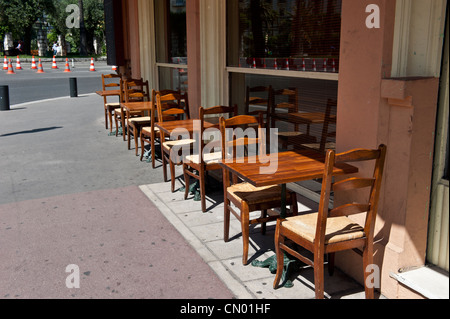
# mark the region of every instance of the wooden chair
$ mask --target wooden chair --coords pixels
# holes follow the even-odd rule
[[[120,90],[121,86],[122,79],[121,75],[117,74],[102,74],[102,87],[103,91],[112,90]],[[120,106],[120,95],[118,94],[119,102],[107,102],[107,96],[103,96],[104,102],[105,126],[106,129],[110,128],[110,133],[112,133],[112,126],[113,126],[112,122],[114,110]]]
[[[259,113],[266,113],[269,108],[270,93],[273,87],[269,86],[261,86],[251,87],[247,86],[246,90],[245,109],[245,115],[255,115],[259,116]],[[250,111],[250,105],[265,107],[265,110],[258,110]],[[253,92],[258,94],[261,96],[252,96]]]
[[[164,132],[160,129],[160,140],[162,161],[164,181],[168,182],[167,173],[167,164],[169,164],[171,179],[171,191],[175,193],[175,165],[182,165],[182,156],[172,151],[175,146],[179,147],[186,146],[192,147],[194,140],[190,139],[172,140],[166,141]],[[177,93],[178,94],[168,94],[163,97],[158,94],[156,96],[156,101],[158,116],[158,122],[163,122],[170,120],[189,119],[189,115],[186,111],[186,107],[171,107],[163,110],[162,99],[166,101],[179,101],[175,104],[181,105],[181,101],[183,100],[187,101],[186,95],[182,95]]]
[[[165,100],[171,97],[170,94],[176,95],[181,93],[179,91],[171,90],[162,90],[160,91],[152,90],[152,95],[151,104],[152,108],[150,113],[151,121],[149,126],[143,126],[140,132],[141,150],[141,155],[140,159],[142,162],[144,155],[145,143],[148,143],[150,146],[150,153],[152,164],[152,168],[156,168],[156,153],[155,142],[159,140],[159,129],[155,125],[155,121],[158,115],[156,105],[156,95],[159,94],[161,98],[162,109],[170,108],[171,105],[182,109],[182,100],[175,101]]]
[[[128,150],[132,149],[131,148],[131,137],[132,135],[135,142],[135,153],[138,157],[138,142],[141,128],[144,126],[150,125],[151,121],[151,108],[149,108],[146,116],[145,111],[133,113],[127,111],[125,118],[128,146]],[[126,90],[125,91],[125,102],[135,102],[150,101],[150,97],[149,86],[148,81],[141,81],[125,81]]]
[[[330,132],[329,129],[330,125],[337,123],[337,117],[331,113],[332,108],[336,109],[337,105],[337,100],[328,99],[327,103],[326,110],[323,116],[322,131],[321,138],[319,143],[302,143],[301,147],[306,148],[310,148],[315,149],[323,153],[328,149],[335,149],[336,147],[335,143],[336,133],[335,131]],[[332,141],[327,140],[330,138],[333,138]]]
[[[200,107],[199,113],[200,121],[200,132],[194,132],[194,135],[198,136],[198,154],[193,154],[186,157],[183,161],[183,169],[185,184],[185,194],[184,198],[186,199],[189,193],[190,177],[196,178],[199,182],[202,211],[206,212],[205,188],[206,180],[206,175],[208,171],[221,169],[219,162],[222,158],[222,152],[211,152],[207,154],[204,154],[205,146],[205,142],[203,134],[205,130],[204,127],[205,116],[216,115],[214,116],[223,115],[227,115],[229,117],[237,116],[237,105],[232,107],[226,106],[216,106],[209,108]],[[217,146],[221,149],[221,144],[219,140]],[[218,123],[215,128],[219,129]],[[209,120],[207,116],[205,120]],[[211,147],[215,145],[207,145]]]
[[[229,172],[224,168],[223,173],[224,197],[224,241],[228,243],[229,237],[230,211],[241,223],[243,245],[243,253],[242,262],[245,266],[248,260],[249,240],[249,226],[253,224],[262,223],[262,233],[265,233],[267,222],[276,220],[279,215],[272,211],[268,215],[268,210],[281,206],[281,187],[277,185],[265,187],[255,187],[248,183],[244,182],[239,182],[237,176],[233,176],[231,185]],[[258,119],[252,116],[245,115],[241,115],[228,119],[221,118],[220,123],[220,127],[222,138],[222,157],[224,161],[236,158],[238,146],[246,148],[256,145],[260,153],[265,149],[265,144],[263,136],[263,130],[261,125],[262,119],[262,114]],[[227,128],[243,127],[257,127],[258,132],[256,138],[247,137],[235,138],[228,138],[227,133]],[[297,205],[296,194],[292,192],[287,192],[287,202],[290,203],[290,212],[287,216],[297,215]],[[261,217],[250,220],[250,212],[261,211]],[[231,206],[231,202],[239,209],[240,213]]]
[[[275,241],[277,257],[277,271],[274,283],[274,290],[278,287],[282,276],[284,251],[305,263],[314,267],[315,294],[318,299],[324,298],[324,255],[329,253],[329,271],[332,275],[334,264],[334,254],[339,251],[353,249],[360,253],[358,248],[362,248],[364,279],[369,275],[366,271],[368,265],[373,264],[373,248],[374,226],[377,212],[380,189],[387,147],[381,144],[377,150],[363,149],[358,149],[343,153],[337,154],[332,150],[327,151],[318,212],[289,218],[278,221],[275,236]],[[350,175],[337,178],[334,183],[332,173],[333,167],[342,163],[353,163],[375,161],[373,174],[368,177]],[[337,193],[345,191],[345,203],[339,202],[339,206],[329,210],[330,191]],[[288,245],[287,239],[315,254],[313,260],[304,256]],[[356,190],[361,188],[370,188],[367,201],[361,201],[362,193],[358,193],[357,201],[350,199],[355,193],[347,194],[347,191]],[[347,217],[348,215],[366,213],[364,226],[361,226]],[[374,289],[365,286],[366,298],[374,298]]]
[[[119,107],[114,110],[114,117],[116,128],[116,138],[119,134],[119,127],[123,128],[122,129],[123,140],[126,141],[127,134],[126,119],[126,113],[122,105],[120,103]],[[134,88],[131,84],[136,83],[143,83],[143,78],[138,79],[134,79],[130,78],[125,80],[121,82],[121,99],[120,97],[121,102],[126,102],[126,91],[129,91],[128,94],[135,93],[142,91],[143,89],[138,87],[137,84]],[[141,112],[133,113],[133,116],[138,116],[142,114]]]

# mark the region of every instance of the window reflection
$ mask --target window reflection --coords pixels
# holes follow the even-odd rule
[[[186,64],[187,57],[186,28],[186,4],[185,0],[157,0],[155,3],[155,13],[156,45],[156,58],[158,63],[165,63]]]
[[[228,65],[236,67],[279,69],[302,71],[331,72],[338,72],[341,17],[341,0],[228,0],[227,4],[228,16]]]

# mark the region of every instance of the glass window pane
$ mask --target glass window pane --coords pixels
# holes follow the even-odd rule
[[[279,133],[273,132],[272,137],[274,143],[278,143],[278,150],[299,149],[315,149],[321,151],[335,148],[336,137],[337,103],[338,81],[318,80],[250,74],[233,73],[230,77],[230,103],[238,105],[240,114],[254,114],[263,113],[265,123],[271,128],[276,128]]]
[[[241,67],[279,69],[302,71],[338,72],[341,19],[341,0],[227,0],[228,26],[228,66]]]
[[[157,0],[155,3],[155,18],[156,40],[156,60],[160,63],[164,63],[187,64],[186,25],[186,4],[185,0]]]
[[[159,67],[159,90],[174,90],[182,92],[187,92],[188,88],[187,69],[180,68]]]

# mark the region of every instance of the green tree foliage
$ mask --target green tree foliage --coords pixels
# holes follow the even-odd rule
[[[93,37],[96,37],[101,42],[104,38],[104,21],[103,0],[0,0],[0,40],[4,39],[3,38],[5,32],[12,32],[14,39],[22,39],[24,42],[26,53],[30,53],[30,47],[33,25],[39,19],[43,19],[50,24],[49,37],[50,40],[55,41],[58,35],[62,35],[63,39],[70,39],[72,49],[79,50],[81,39],[80,28],[75,28],[69,29],[66,24],[66,20],[70,13],[66,12],[66,9],[69,4],[79,5],[80,9],[83,8],[82,15],[84,22],[85,41],[86,53],[91,53],[94,51],[93,44]]]
[[[55,9],[52,0],[0,0],[0,29],[5,30],[8,32],[12,32],[14,38],[22,38],[24,41],[24,48],[26,53],[30,54],[30,47],[33,24],[46,13],[50,15],[54,13]]]

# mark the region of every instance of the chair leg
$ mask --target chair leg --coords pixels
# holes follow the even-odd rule
[[[243,254],[242,261],[243,265],[247,265],[248,260],[249,244],[249,208],[246,202],[243,202],[241,210],[241,225],[243,244]]]
[[[227,242],[229,241],[229,236],[230,218],[230,212],[229,208],[230,202],[227,198],[225,193],[224,200],[224,241]]]
[[[162,160],[163,172],[164,182],[167,182],[168,181],[167,174],[167,169],[166,164],[167,164],[165,155],[163,149],[161,149],[162,155]]]
[[[151,150],[152,164],[152,168],[155,168],[155,138],[154,134],[152,132],[151,137],[151,144],[150,146]]]
[[[190,177],[187,173],[187,171],[189,168],[187,164],[183,163],[183,171],[185,183],[185,190],[184,199],[186,200],[189,194],[190,181]]]
[[[106,106],[104,106],[105,120],[105,129],[108,129],[108,118]]]
[[[169,158],[169,165],[171,177],[171,192],[174,193],[175,191],[175,165],[173,161]]]
[[[116,134],[115,132],[116,137],[118,137],[119,129],[119,120],[116,115],[115,113],[114,118],[116,130]]]
[[[127,125],[127,138],[128,150],[132,149],[131,148],[131,138],[130,140],[131,132],[130,127],[131,126]]]
[[[201,202],[202,212],[206,212],[206,207],[205,192],[205,177],[206,179],[204,167],[201,165],[200,164],[199,175],[199,184],[200,188]]]
[[[112,117],[112,111],[110,110],[108,110],[109,121],[110,131],[112,134],[113,127],[112,123],[113,123],[112,119],[113,115]]]
[[[273,285],[273,288],[276,289],[279,287],[280,281],[281,280],[284,268],[284,254],[280,246],[284,241],[284,237],[280,236],[281,220],[279,219],[278,218],[277,222],[274,241],[275,241],[275,246],[277,262],[277,269],[276,274]]]
[[[373,263],[373,244],[374,243],[370,242],[366,244],[366,245],[363,252],[363,259],[364,277],[364,281],[365,293],[366,299],[374,299],[374,289],[375,283],[369,283],[370,279],[369,277],[371,274],[368,270],[368,266],[372,265]]]
[[[315,251],[314,256],[314,275],[315,295],[316,299],[324,299],[324,257],[323,253],[316,253]]]
[[[139,140],[138,135],[139,137],[139,129],[135,127],[133,130],[133,136],[135,143],[135,155],[138,156],[139,154],[138,152],[139,148],[138,144]]]
[[[140,135],[140,140],[141,148],[140,161],[144,160],[143,159],[144,154],[145,150],[145,144],[142,132],[141,130]]]

